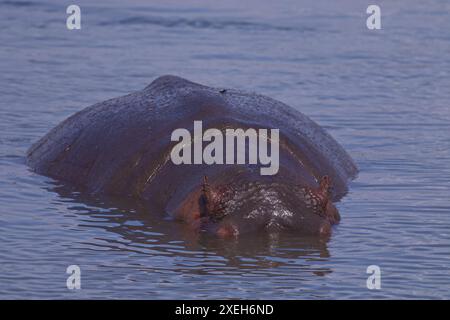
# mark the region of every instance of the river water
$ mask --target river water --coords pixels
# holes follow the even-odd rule
[[[334,6],[328,1],[162,1],[55,1],[0,1],[0,8],[0,298],[130,298],[134,299],[273,298],[277,299],[450,298],[450,4],[446,1],[376,1],[381,8],[382,30],[367,30],[367,3],[345,0]],[[342,218],[329,241],[284,235],[247,236],[234,240],[223,240],[186,233],[180,225],[151,216],[134,203],[83,195],[52,179],[35,174],[25,165],[25,153],[29,146],[66,117],[91,104],[142,89],[158,76],[171,73],[211,86],[232,87],[265,94],[297,108],[327,129],[353,157],[360,170],[358,178],[351,183],[349,194],[338,205]],[[66,7],[73,2],[81,7],[81,30],[66,30]],[[81,290],[69,290],[66,286],[66,267],[77,264],[81,269]],[[381,270],[381,290],[369,290],[366,285],[368,265],[378,265]]]

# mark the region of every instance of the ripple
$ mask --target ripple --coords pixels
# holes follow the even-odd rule
[[[82,31],[71,32],[65,29],[61,4],[55,0],[42,3],[27,1],[2,1],[0,67],[4,81],[0,89],[0,268],[1,298],[81,299],[110,298],[157,299],[388,299],[449,299],[450,275],[450,147],[449,76],[450,56],[441,53],[450,48],[450,38],[441,30],[448,30],[450,21],[441,9],[440,1],[409,1],[407,14],[401,2],[392,2],[385,32],[370,36],[360,23],[360,13],[351,0],[334,7],[313,0],[303,4],[289,3],[289,9],[274,1],[224,2],[203,6],[187,1],[181,6],[158,0],[151,3],[114,1],[105,6],[82,2]],[[86,195],[81,191],[32,172],[25,166],[25,153],[31,144],[66,117],[85,106],[147,86],[157,75],[173,73],[202,83],[259,92],[286,102],[309,116],[327,129],[355,159],[360,169],[358,179],[352,183],[349,194],[337,204],[343,218],[328,242],[288,235],[255,235],[227,241],[208,236],[188,233],[181,224],[163,219],[159,212],[148,212],[143,205],[133,201]],[[366,288],[366,267],[379,264],[382,272],[382,290],[372,292]],[[74,263],[82,269],[82,290],[72,291],[66,288],[66,267]],[[28,12],[31,7],[35,11],[30,21]]]

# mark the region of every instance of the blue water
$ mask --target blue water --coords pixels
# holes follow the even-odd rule
[[[366,3],[359,1],[340,1],[338,6],[322,0],[306,1],[162,1],[76,1],[82,12],[82,30],[68,31],[65,25],[67,1],[0,1],[0,298],[141,298],[145,299],[260,298],[292,299],[403,298],[450,298],[450,2],[437,0],[377,1],[382,10],[382,30],[366,29]],[[264,94],[280,100],[303,112],[328,130],[354,158],[360,169],[359,177],[351,184],[349,193],[338,205],[343,219],[328,242],[291,236],[244,237],[232,241],[198,236],[185,232],[181,225],[151,217],[136,206],[79,194],[51,179],[32,173],[25,164],[25,152],[29,146],[66,117],[91,104],[141,89],[161,74],[175,74],[210,86],[233,87]],[[366,286],[366,267],[373,264],[381,267],[381,290],[369,290]],[[68,290],[66,268],[74,264],[81,268],[81,290]]]

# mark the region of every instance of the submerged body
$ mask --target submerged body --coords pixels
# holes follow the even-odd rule
[[[86,192],[135,197],[148,203],[149,210],[163,212],[187,223],[195,229],[212,231],[221,236],[236,235],[240,233],[261,230],[292,230],[301,234],[330,234],[332,224],[339,222],[339,215],[333,203],[346,194],[348,181],[356,175],[357,169],[351,158],[336,141],[314,122],[299,112],[280,102],[264,96],[229,89],[225,90],[203,86],[175,76],[162,76],[140,91],[93,105],[66,119],[30,148],[28,155],[28,163],[36,172],[83,187]],[[171,133],[178,128],[185,128],[192,132],[194,121],[202,120],[204,129],[215,128],[223,131],[229,128],[279,128],[279,168],[277,174],[270,176],[261,176],[258,165],[238,164],[220,164],[175,165],[169,157],[176,142],[171,141]]]

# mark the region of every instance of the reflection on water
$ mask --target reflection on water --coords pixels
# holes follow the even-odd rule
[[[299,237],[294,234],[265,233],[249,235],[245,235],[235,239],[221,239],[206,233],[197,233],[188,228],[182,223],[170,220],[162,214],[156,214],[148,212],[143,203],[133,199],[120,199],[108,197],[95,197],[89,196],[66,185],[58,185],[48,189],[57,193],[64,202],[69,202],[75,204],[67,208],[79,217],[79,228],[101,228],[105,231],[115,233],[112,237],[97,238],[97,242],[83,244],[94,248],[127,251],[150,256],[167,255],[175,255],[179,257],[184,257],[188,260],[174,266],[174,270],[178,272],[201,274],[218,274],[232,270],[250,269],[264,272],[264,270],[288,265],[293,261],[305,260],[305,262],[296,266],[305,271],[309,271],[317,275],[322,275],[332,272],[327,268],[314,268],[307,262],[329,258],[329,254],[325,240],[315,237]],[[194,255],[200,261],[190,260]],[[210,258],[205,265],[205,258]],[[79,206],[85,204],[84,208]]]
[[[365,26],[367,4],[354,0],[342,0],[335,7],[325,0],[303,1],[212,1],[190,0],[176,3],[160,0],[98,1],[76,0],[82,11],[82,29],[72,32],[65,29],[66,3],[54,0],[0,1],[0,298],[143,298],[147,299],[250,298],[310,299],[319,298],[450,298],[450,110],[450,36],[449,4],[445,1],[378,0],[382,13],[382,30],[369,31]],[[144,88],[155,78],[164,74],[173,74],[211,86],[232,87],[264,94],[280,100],[303,112],[328,130],[354,158],[360,170],[358,178],[351,184],[349,193],[338,205],[342,220],[327,243],[287,234],[246,236],[235,240],[222,240],[206,235],[189,233],[181,224],[165,219],[163,214],[147,211],[139,202],[90,197],[50,179],[30,172],[24,161],[27,148],[67,116],[91,104]],[[68,291],[66,267],[73,264],[79,265],[82,273],[81,290]],[[380,266],[382,274],[382,290],[368,290],[366,268],[373,264]]]

